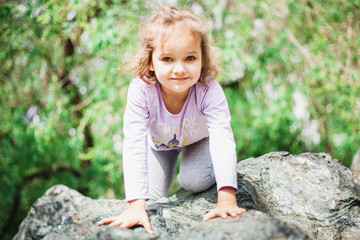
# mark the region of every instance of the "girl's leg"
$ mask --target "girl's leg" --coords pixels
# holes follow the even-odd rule
[[[178,156],[180,152],[179,150],[161,151],[156,151],[149,146],[148,157],[148,170],[149,188],[150,200],[155,200],[162,197],[167,197],[169,190],[173,180],[177,162]]]
[[[212,164],[209,147],[209,138],[204,138],[198,142],[183,148],[182,152],[182,156],[180,168],[180,183],[183,188],[188,191],[193,192],[199,192],[204,191],[216,183],[215,176]]]

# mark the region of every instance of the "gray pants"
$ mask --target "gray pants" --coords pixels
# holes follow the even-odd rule
[[[180,167],[180,185],[186,190],[192,192],[200,192],[206,190],[210,187],[215,184],[215,177],[210,154],[209,147],[209,138],[205,138],[200,141],[180,149],[167,151],[157,151],[151,148],[149,148],[148,164],[149,190],[151,200],[155,200],[162,197],[167,197],[169,189],[172,183],[175,173],[177,160],[181,151],[182,153]]]

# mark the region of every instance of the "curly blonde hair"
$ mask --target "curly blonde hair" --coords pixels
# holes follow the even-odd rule
[[[185,30],[190,32],[193,36],[198,37],[201,41],[202,62],[203,66],[201,71],[201,75],[199,82],[207,86],[206,81],[209,79],[214,80],[220,71],[214,56],[214,48],[211,44],[211,39],[206,26],[201,20],[190,13],[186,11],[182,11],[173,7],[160,7],[145,23],[141,35],[141,45],[138,53],[130,64],[128,70],[134,72],[144,81],[149,84],[153,84],[156,83],[156,77],[154,72],[150,70],[150,68],[152,61],[152,55],[156,44],[165,42],[167,34],[171,34],[175,31]]]

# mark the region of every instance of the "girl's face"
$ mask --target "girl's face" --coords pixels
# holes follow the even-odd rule
[[[180,96],[187,95],[190,87],[194,85],[200,78],[202,66],[202,55],[200,43],[200,39],[189,33],[179,31],[168,37],[166,41],[159,47],[153,50],[152,59],[150,70],[154,71],[157,78],[160,83],[163,94],[170,96]]]

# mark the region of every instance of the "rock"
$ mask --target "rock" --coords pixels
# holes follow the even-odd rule
[[[118,215],[128,206],[125,202],[120,200],[93,200],[82,207],[74,216],[69,218],[58,228],[44,238],[44,240],[87,239],[105,239],[109,240],[122,239],[195,239],[194,236],[198,239],[236,239],[239,237],[245,239],[285,239],[285,237],[290,237],[290,239],[310,239],[299,228],[275,219],[263,213],[254,210],[236,218],[229,217],[227,220],[217,219],[211,220],[203,223],[202,218],[204,214],[216,205],[216,188],[215,186],[207,191],[197,194],[191,194],[182,189],[178,190],[170,199],[164,198],[154,202],[148,203],[147,210],[152,227],[154,231],[154,235],[148,235],[142,227],[136,227],[132,229],[121,229],[117,227],[97,226],[96,222],[103,218]]]
[[[301,233],[300,229],[295,229],[294,226],[290,226],[286,223],[280,221],[261,212],[254,210],[250,210],[239,217],[233,218],[229,217],[225,220],[217,218],[213,219],[208,222],[203,222],[188,231],[185,232],[176,237],[177,240],[188,240],[211,239],[225,239],[223,240],[242,239],[246,240],[249,239],[294,239],[312,239]]]
[[[100,199],[98,200],[90,200],[79,209],[73,216],[69,217],[51,233],[42,239],[54,239],[58,240],[73,239],[93,239],[101,229],[96,223],[105,217],[114,216],[119,214],[128,206],[124,200],[110,200]],[[105,231],[101,231],[104,233],[99,233],[100,235],[104,235]]]
[[[358,179],[360,179],[360,149],[355,155],[352,161],[351,167],[350,168],[351,170]]]
[[[360,181],[353,175],[349,169],[344,166],[337,160],[325,153],[314,154],[312,153],[306,153],[298,155],[292,155],[286,152],[277,152],[265,155],[255,159],[250,159],[242,161],[238,164],[239,181],[239,185],[243,186],[250,194],[255,204],[256,208],[281,220],[296,225],[315,239],[360,239]]]
[[[82,206],[76,208],[76,213],[62,218],[66,219],[60,226],[41,224],[36,230],[42,234],[28,235],[28,239],[39,239],[44,236],[43,240],[64,239],[170,239],[276,239],[359,239],[360,233],[360,193],[360,182],[354,175],[337,160],[326,154],[314,154],[310,153],[294,155],[284,152],[277,152],[241,161],[238,165],[238,178],[239,188],[237,192],[238,205],[247,209],[246,213],[235,218],[228,217],[226,220],[218,218],[203,222],[202,216],[215,206],[217,201],[217,195],[215,186],[202,193],[192,194],[180,188],[171,198],[163,198],[156,201],[147,203],[147,212],[154,231],[154,235],[147,234],[143,228],[138,226],[131,229],[121,229],[117,227],[97,226],[98,221],[106,217],[118,215],[128,206],[124,200],[109,200],[105,199],[93,200],[87,199]],[[29,232],[22,223],[18,235],[24,236],[24,232]],[[38,217],[43,220],[50,219],[49,215]],[[44,209],[38,212],[46,215]],[[64,213],[51,213],[59,215]]]
[[[67,218],[76,213],[80,206],[92,199],[84,196],[78,192],[63,185],[55,185],[46,191],[46,193],[33,204],[26,218],[21,222],[18,233],[14,236],[13,240],[34,239],[40,239],[50,233],[57,227]]]
[[[133,239],[140,240],[145,240],[160,239],[158,235],[156,235],[152,236],[144,232],[137,232],[130,229],[121,229],[117,227],[106,227],[97,231],[96,236],[95,234],[93,238],[89,238],[92,240],[110,240],[114,239],[119,240],[135,240]]]

